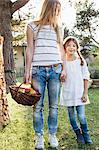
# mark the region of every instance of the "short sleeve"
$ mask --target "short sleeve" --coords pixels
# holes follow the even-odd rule
[[[28,27],[33,31],[34,31],[35,25],[34,26],[33,22],[31,22],[27,24],[27,28]]]
[[[85,60],[84,61],[84,65],[82,67],[82,73],[83,79],[85,79],[89,80],[90,78],[90,74],[88,68],[88,67]]]

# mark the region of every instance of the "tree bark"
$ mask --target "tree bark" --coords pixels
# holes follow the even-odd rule
[[[19,0],[13,3],[9,0],[0,0],[0,33],[4,38],[4,44],[1,36],[0,37],[0,70],[0,129],[5,126],[9,123],[9,115],[8,102],[6,97],[6,93],[10,92],[9,91],[9,87],[11,84],[15,84],[15,80],[16,80],[14,69],[15,69],[14,62],[13,48],[12,41],[11,24],[12,14],[18,9],[26,4],[29,0]],[[2,51],[3,51],[3,55],[2,56]],[[6,80],[6,85],[5,83]],[[4,59],[4,63],[3,61]],[[3,47],[3,50],[2,49]]]
[[[0,130],[9,123],[10,118],[9,115],[9,110],[6,94],[6,86],[5,81],[4,68],[4,64],[2,51],[3,47],[3,37],[0,36]]]
[[[1,34],[4,38],[3,53],[4,59],[4,63],[5,77],[7,88],[7,92],[9,92],[9,87],[11,84],[15,83],[15,79],[14,66],[13,49],[12,42],[11,25],[11,12],[10,12],[12,4],[10,0],[1,0],[0,7],[0,28]]]
[[[14,2],[11,9],[11,13],[13,13],[19,9],[20,8],[24,6],[29,0],[19,0],[15,2]]]
[[[12,14],[17,10],[26,4],[29,0],[17,0],[17,1],[13,3],[9,0],[0,0],[0,33],[4,38],[3,54],[4,58],[4,62],[5,78],[6,82],[7,94],[9,91],[9,87],[11,84],[15,84],[16,79],[15,74],[14,67],[15,67],[14,63],[13,48],[12,41],[11,24]]]

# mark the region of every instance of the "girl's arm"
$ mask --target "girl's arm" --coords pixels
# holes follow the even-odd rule
[[[27,33],[26,31],[27,35],[27,46],[26,50],[25,63],[25,74],[24,79],[25,81],[23,82],[29,83],[30,79],[30,72],[32,60],[34,52],[34,48],[33,39],[33,32],[29,26],[27,28]]]
[[[84,79],[84,94],[87,95],[88,93],[88,80],[86,79]]]
[[[88,67],[85,60],[84,61],[84,65],[82,67],[82,72],[84,84],[84,90],[82,98],[82,101],[85,102],[87,101],[87,96],[88,98],[87,94],[88,96],[88,84],[90,76],[90,74],[88,68]]]
[[[82,97],[82,101],[85,102],[87,101],[88,89],[88,80],[86,79],[84,79],[84,92]]]

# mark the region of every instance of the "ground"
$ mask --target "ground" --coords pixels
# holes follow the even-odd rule
[[[35,150],[34,145],[34,131],[32,125],[32,108],[27,106],[28,107],[25,107],[21,105],[19,105],[12,99],[10,94],[7,95],[7,96],[9,104],[10,116],[10,122],[0,133],[0,150]],[[91,104],[86,106],[86,115],[90,131],[90,134],[92,138],[94,144],[91,146],[85,145],[87,146],[82,146],[77,144],[76,141],[74,132],[73,132],[69,123],[67,113],[67,109],[59,106],[59,114],[58,129],[57,136],[59,140],[59,146],[58,150],[99,150],[99,88],[95,89],[89,89],[89,96],[91,103]],[[47,95],[46,95],[44,112],[45,116],[43,117],[45,118],[44,129],[45,132],[44,137],[46,142],[45,143],[45,150],[51,150],[51,149],[48,144],[48,140],[47,121],[48,110],[47,103]]]

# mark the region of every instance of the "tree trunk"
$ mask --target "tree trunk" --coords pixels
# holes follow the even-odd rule
[[[13,50],[12,41],[11,26],[11,8],[12,4],[10,0],[0,0],[0,28],[1,34],[4,38],[3,54],[4,58],[4,62],[5,78],[6,82],[7,94],[9,91],[9,87],[11,84],[15,84],[15,80],[14,65]]]
[[[5,77],[7,92],[8,94],[9,90],[9,86],[13,84],[15,84],[16,80],[14,68],[15,64],[14,66],[14,61],[13,50],[12,41],[11,24],[12,14],[20,8],[24,6],[29,0],[18,0],[12,3],[11,0],[0,0],[0,33],[4,38],[3,54],[4,58],[4,63]]]
[[[3,43],[3,39],[0,35],[0,129],[1,129],[9,123],[9,113],[8,104],[6,96],[6,86],[5,82],[4,67],[3,56],[2,51]]]
[[[6,92],[7,94],[9,91],[9,87],[11,84],[15,84],[16,78],[15,79],[14,65],[14,61],[13,50],[12,41],[11,24],[11,15],[18,9],[25,5],[29,0],[17,0],[17,1],[13,3],[9,0],[0,0],[0,35],[1,35],[4,37],[4,42],[3,44],[2,37],[0,36],[0,128],[8,124],[9,120],[9,115],[8,104],[6,96]],[[2,48],[3,46],[3,50]],[[2,53],[3,51],[3,55]]]

